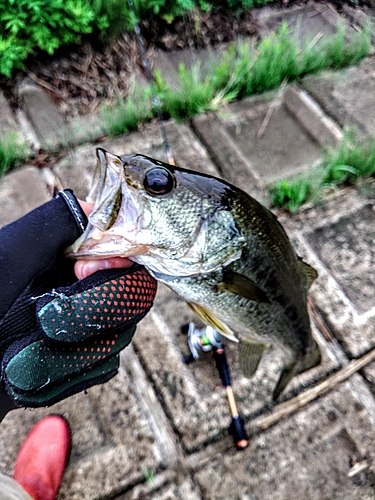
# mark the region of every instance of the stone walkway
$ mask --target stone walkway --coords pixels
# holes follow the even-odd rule
[[[181,326],[195,319],[187,306],[165,287],[160,286],[155,306],[139,326],[132,345],[123,352],[120,374],[113,380],[44,410],[10,412],[0,427],[0,471],[11,473],[17,451],[26,433],[37,420],[51,412],[65,414],[73,429],[73,450],[58,499],[176,500],[375,499],[375,250],[375,183],[366,181],[355,189],[341,191],[322,204],[280,218],[300,255],[318,270],[319,276],[311,290],[313,332],[323,355],[322,365],[294,379],[278,405],[271,405],[271,394],[281,368],[281,355],[274,349],[267,351],[253,380],[244,379],[239,371],[236,346],[227,342],[226,347],[237,401],[251,442],[244,452],[237,452],[227,430],[230,422],[226,398],[210,353],[203,355],[192,365],[183,365],[182,358],[188,351],[186,336],[180,333]],[[310,76],[279,91],[228,105],[225,113],[198,116],[189,124],[166,123],[167,132],[177,165],[224,177],[267,204],[266,185],[273,181],[306,170],[319,162],[323,148],[338,143],[344,126],[356,126],[365,137],[375,137],[375,58],[369,56],[357,66],[339,72]],[[3,130],[25,131],[34,144],[57,148],[61,139],[69,137],[76,146],[54,166],[54,173],[81,198],[86,195],[95,165],[95,147],[102,147],[116,154],[142,153],[165,161],[161,136],[155,123],[144,126],[140,132],[91,143],[81,126],[79,138],[74,132],[80,124],[67,125],[42,88],[26,80],[21,89],[25,108],[14,118],[0,94],[0,123]],[[27,166],[4,177],[0,183],[0,225],[13,220],[50,198],[51,171]],[[310,4],[285,12],[263,9],[257,13],[263,35],[286,19],[290,27],[297,26],[301,36],[331,33],[339,17],[328,5]],[[361,26],[367,13],[346,8],[341,17],[351,28]],[[173,81],[177,55],[160,55],[158,62]],[[90,116],[91,137],[100,137],[100,125]],[[262,134],[258,132],[271,108],[273,113]],[[196,58],[198,54],[183,53],[186,61]]]

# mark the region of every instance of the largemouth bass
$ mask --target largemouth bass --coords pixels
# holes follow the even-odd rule
[[[227,337],[239,343],[239,357],[241,369],[247,377],[253,376],[265,349],[271,344],[281,347],[285,358],[285,365],[273,394],[275,400],[294,376],[315,366],[320,362],[320,351],[312,337],[307,309],[307,291],[318,273],[297,256],[283,228],[272,213],[244,192],[222,180],[167,164],[139,154],[117,156],[98,148],[98,167],[93,188],[89,194],[95,204],[86,231],[68,251],[75,258],[127,257],[144,266],[158,280],[166,284],[188,303],[201,319]]]

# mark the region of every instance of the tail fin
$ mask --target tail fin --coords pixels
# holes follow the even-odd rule
[[[297,360],[293,363],[288,364],[284,369],[281,374],[278,382],[273,392],[272,397],[274,401],[279,397],[293,377],[310,369],[320,364],[321,360],[321,356],[319,348],[316,342],[314,340],[313,344],[309,352],[302,358]]]

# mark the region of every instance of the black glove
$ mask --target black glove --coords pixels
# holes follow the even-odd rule
[[[64,398],[99,383],[107,381],[117,373],[119,361],[119,352],[130,343],[135,331],[135,325],[150,310],[156,291],[156,282],[141,266],[135,265],[128,269],[112,269],[99,271],[78,282],[74,274],[74,262],[64,256],[64,250],[78,238],[87,224],[87,219],[71,191],[67,190],[61,193],[52,200],[13,223],[0,229],[0,348],[1,374],[0,395],[0,419],[11,407],[24,406],[36,407],[51,405]]]

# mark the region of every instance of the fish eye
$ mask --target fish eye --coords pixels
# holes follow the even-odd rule
[[[157,167],[151,169],[146,172],[144,180],[144,187],[148,194],[155,196],[167,194],[173,189],[174,185],[174,178],[172,174],[166,169],[161,167]]]

